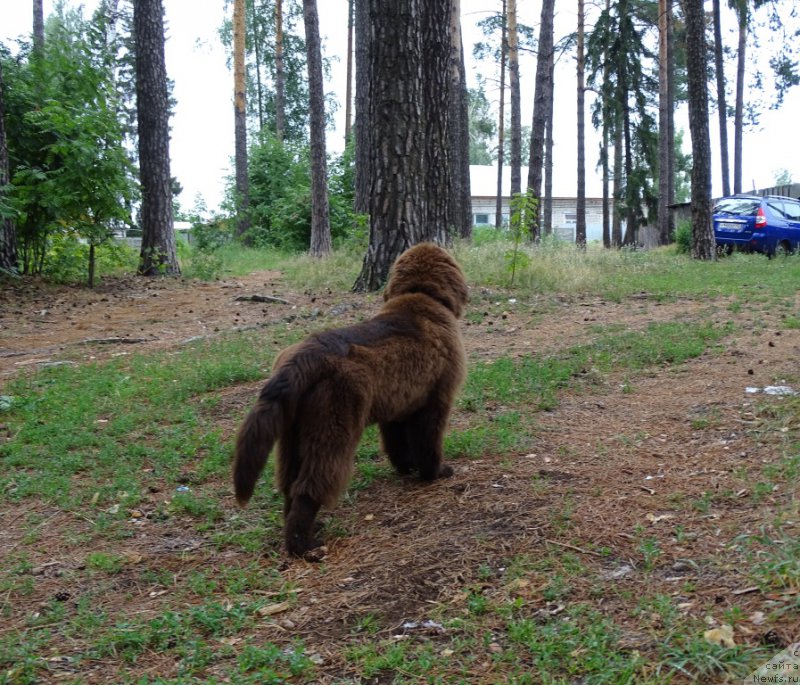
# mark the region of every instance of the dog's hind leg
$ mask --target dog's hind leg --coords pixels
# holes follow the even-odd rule
[[[449,416],[450,403],[441,397],[433,396],[428,403],[403,423],[409,444],[408,452],[414,463],[414,469],[418,470],[421,480],[431,481],[438,478],[448,477],[453,474],[453,468],[443,463],[443,440]]]
[[[285,495],[290,502],[286,510],[285,535],[287,549],[291,554],[302,556],[322,544],[314,535],[315,518],[321,506],[332,506],[347,486],[353,469],[355,452],[366,422],[366,404],[355,388],[349,388],[341,382],[320,384],[305,398],[299,415],[307,420],[294,434],[296,439],[291,457],[298,466]]]
[[[415,457],[411,449],[411,440],[408,434],[408,427],[406,423],[400,422],[386,422],[379,425],[384,450],[393,466],[398,473],[404,475],[411,474],[416,465]]]

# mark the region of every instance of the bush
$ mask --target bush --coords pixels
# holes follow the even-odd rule
[[[206,222],[199,219],[192,221],[191,236],[192,245],[199,250],[207,252],[212,252],[231,242],[233,238],[233,229],[231,221],[219,217],[215,217]]]
[[[307,250],[310,244],[311,220],[310,160],[307,146],[289,142],[280,142],[270,135],[265,134],[251,147],[249,155],[250,179],[250,214],[251,226],[244,236],[245,243],[257,248],[272,248],[295,252]],[[352,209],[353,191],[352,155],[347,150],[342,157],[331,160],[329,167],[329,194],[331,235],[335,245],[359,237],[359,223]]]
[[[45,278],[54,282],[69,283],[86,282],[89,264],[89,245],[71,235],[63,233],[56,233],[50,237],[41,273]],[[135,272],[138,264],[138,254],[134,249],[123,243],[111,241],[96,246],[96,276],[108,275],[117,272]]]
[[[675,243],[677,252],[680,254],[687,254],[691,253],[692,245],[692,231],[691,220],[685,219],[678,222],[677,226],[674,232],[673,238]]]

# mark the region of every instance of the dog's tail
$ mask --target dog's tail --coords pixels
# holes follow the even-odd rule
[[[257,481],[276,441],[280,438],[285,426],[293,420],[297,402],[319,378],[321,370],[313,355],[302,352],[281,367],[264,386],[255,405],[245,419],[237,434],[233,464],[233,479],[236,498],[241,506],[245,506],[252,496]]]
[[[287,409],[290,409],[292,392],[292,374],[284,367],[281,371],[270,379],[263,388],[255,405],[245,419],[237,433],[233,464],[233,480],[237,502],[244,507],[252,496],[257,481],[267,461],[268,456],[279,437],[287,419]]]

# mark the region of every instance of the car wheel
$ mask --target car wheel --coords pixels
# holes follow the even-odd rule
[[[722,257],[723,256],[730,256],[733,252],[733,246],[729,244],[716,245],[716,247],[718,256]]]
[[[774,253],[776,257],[786,257],[792,253],[791,244],[787,241],[781,241],[776,245]]]

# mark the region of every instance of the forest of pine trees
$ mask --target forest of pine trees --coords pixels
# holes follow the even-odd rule
[[[726,192],[742,190],[742,139],[765,107],[778,106],[788,89],[800,82],[792,2],[621,0],[555,6],[552,0],[526,4],[516,0],[486,0],[477,14],[457,0],[353,0],[343,2],[339,26],[319,26],[316,0],[233,0],[219,33],[230,54],[231,88],[217,97],[231,98],[236,134],[228,201],[214,223],[222,238],[325,255],[335,245],[367,227],[364,263],[356,288],[377,289],[398,252],[423,239],[445,244],[471,236],[469,163],[498,164],[498,195],[526,196],[520,228],[534,243],[553,229],[548,215],[553,173],[566,162],[577,172],[577,244],[586,245],[586,173],[601,177],[605,204],[603,243],[609,249],[637,243],[640,226],[655,226],[662,245],[673,239],[674,228],[668,206],[688,194],[694,207],[693,256],[713,259],[713,237],[708,226],[712,172]],[[172,226],[175,217],[188,215],[175,200],[181,184],[170,175],[169,120],[173,105],[164,57],[164,0],[101,0],[89,16],[67,2],[45,18],[41,2],[32,2],[31,29],[19,42],[0,45],[0,267],[7,273],[44,274],[56,243],[87,245],[90,282],[96,253],[124,228],[141,232],[140,274],[180,274]],[[326,92],[333,34],[349,50],[346,90]],[[345,110],[347,146],[341,155],[331,155],[327,145],[336,108]],[[563,91],[571,91],[578,125],[566,138],[554,105]],[[758,59],[766,30],[775,34],[768,60]],[[714,117],[718,157],[712,161],[709,122]],[[511,188],[502,188],[502,165],[511,164]],[[477,44],[464,43],[477,24],[483,35]],[[675,121],[688,112],[688,135]]]

